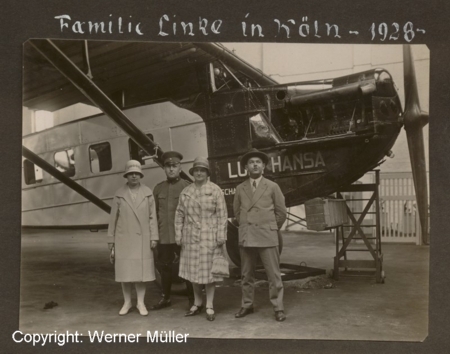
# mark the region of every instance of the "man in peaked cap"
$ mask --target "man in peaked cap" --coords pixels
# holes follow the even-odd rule
[[[283,284],[281,278],[278,233],[286,218],[286,211],[285,200],[280,188],[277,184],[263,177],[263,172],[268,161],[268,156],[264,153],[253,148],[241,158],[241,164],[246,168],[249,178],[236,187],[233,207],[235,216],[239,224],[239,245],[241,260],[242,286],[242,296],[241,309],[235,314],[235,318],[241,318],[253,313],[254,289],[255,280],[254,275],[256,266],[257,256],[259,254],[267,274],[269,282],[269,290],[270,300],[275,312],[275,319],[283,322],[286,318],[283,305]]]
[[[182,154],[175,151],[169,151],[162,154],[162,159],[167,179],[156,185],[153,191],[156,207],[160,239],[157,247],[158,251],[158,260],[161,270],[162,297],[158,303],[150,308],[156,310],[171,306],[171,302],[170,295],[172,283],[173,265],[176,255],[180,256],[180,246],[176,245],[174,223],[175,215],[175,211],[177,207],[180,193],[190,183],[180,178]],[[192,284],[186,281],[190,306],[194,299]]]

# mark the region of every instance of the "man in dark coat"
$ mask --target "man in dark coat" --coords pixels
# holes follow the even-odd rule
[[[248,179],[236,187],[233,207],[235,216],[239,224],[239,244],[241,260],[242,284],[242,302],[240,311],[234,315],[237,319],[253,313],[254,289],[255,280],[254,275],[258,253],[262,261],[269,281],[269,290],[270,300],[275,312],[275,319],[283,322],[286,318],[283,305],[283,285],[280,270],[280,258],[278,246],[278,233],[286,218],[286,211],[285,200],[280,188],[277,184],[263,177],[262,174],[268,161],[268,155],[253,148],[241,158],[241,163],[246,169],[249,175]]]
[[[180,178],[182,154],[175,151],[168,151],[163,154],[162,158],[167,179],[155,186],[153,193],[155,199],[160,239],[157,247],[158,253],[158,261],[160,265],[161,273],[162,297],[158,303],[150,308],[156,310],[167,307],[171,305],[170,295],[173,278],[173,264],[176,257],[180,256],[180,246],[176,245],[174,223],[175,215],[175,211],[177,207],[181,191],[190,184],[185,180]],[[186,281],[190,306],[194,301],[193,290],[190,282]]]

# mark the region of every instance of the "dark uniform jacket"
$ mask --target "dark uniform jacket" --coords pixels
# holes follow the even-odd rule
[[[180,194],[183,189],[190,184],[190,183],[183,179],[179,178],[174,182],[164,181],[155,186],[153,192],[155,200],[157,214],[160,244],[175,244],[175,229],[174,225],[175,213],[178,203]]]

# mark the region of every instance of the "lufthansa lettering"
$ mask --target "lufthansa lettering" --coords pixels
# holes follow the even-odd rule
[[[266,171],[274,173],[279,173],[293,171],[299,171],[316,168],[325,167],[326,165],[320,151],[314,152],[299,153],[292,155],[281,155],[269,156],[269,161],[266,167]],[[247,174],[246,170],[242,167],[238,160],[234,163],[228,162],[228,178],[232,178],[245,177]],[[226,194],[225,189],[224,192],[225,196],[230,194]]]

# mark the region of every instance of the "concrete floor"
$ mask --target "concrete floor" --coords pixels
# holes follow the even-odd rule
[[[374,340],[391,341],[423,341],[428,334],[429,248],[424,246],[383,244],[384,263],[383,267],[387,276],[385,284],[376,284],[374,277],[341,277],[333,289],[302,289],[286,287],[284,298],[287,320],[281,324],[274,321],[267,288],[256,288],[256,310],[254,314],[242,319],[235,319],[234,314],[240,307],[241,292],[239,287],[233,285],[234,280],[229,280],[216,289],[215,306],[217,317],[213,323],[206,321],[204,314],[189,318],[182,316],[187,309],[187,299],[181,296],[172,296],[173,307],[150,313],[148,317],[140,316],[136,309],[125,316],[117,316],[123,301],[120,285],[114,281],[113,267],[108,262],[109,253],[104,240],[105,232],[93,233],[86,231],[23,231],[22,239],[20,330],[27,333],[77,332],[87,336],[88,331],[104,331],[108,333],[141,333],[145,335],[147,331],[174,331],[178,333],[189,333],[189,338],[243,338],[298,339]],[[306,262],[307,266],[327,269],[332,268],[335,249],[333,237],[326,233],[311,234],[286,232],[284,236],[284,250],[280,261],[286,263]],[[147,308],[159,300],[160,292],[155,283],[148,283],[146,298]],[[56,308],[44,310],[44,304],[52,301],[59,303]]]

